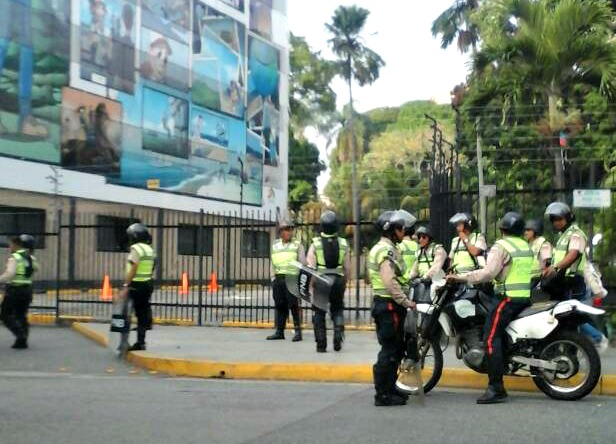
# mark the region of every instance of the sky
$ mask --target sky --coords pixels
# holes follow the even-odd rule
[[[324,24],[329,21],[338,5],[358,5],[371,11],[365,27],[364,37],[368,47],[379,53],[387,65],[382,69],[380,77],[373,85],[361,88],[356,85],[353,90],[356,110],[363,112],[379,107],[396,106],[412,100],[434,100],[440,103],[449,103],[451,91],[455,85],[464,81],[467,73],[467,57],[460,54],[454,45],[445,51],[440,48],[440,40],[432,37],[431,24],[440,13],[453,4],[453,0],[431,0],[427,1],[413,0],[288,0],[288,15],[290,31],[295,35],[304,36],[313,50],[320,51],[325,58],[334,58],[326,43],[329,37]],[[339,109],[348,101],[348,90],[344,82],[337,78],[332,85],[337,94]],[[319,146],[322,159],[326,159],[325,141],[312,131],[308,131],[307,137]],[[321,193],[330,175],[326,172],[319,177],[318,185]]]

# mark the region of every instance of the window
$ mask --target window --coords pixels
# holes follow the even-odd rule
[[[111,216],[97,216],[97,251],[102,252],[125,252],[129,250],[128,238],[126,231],[130,225],[139,221],[138,219],[134,219]]]
[[[200,250],[199,247],[199,225],[178,224],[178,255],[193,255],[195,256],[201,254],[205,256],[212,256],[213,252],[213,228],[202,228],[202,235],[203,237]]]
[[[29,234],[35,236],[35,249],[41,249],[45,248],[45,238],[46,214],[45,210],[40,209],[17,207],[10,207],[0,206],[0,247],[7,247],[10,239],[11,238],[21,234]]]
[[[270,233],[265,231],[243,230],[242,235],[241,253],[243,257],[252,258],[267,258],[270,254]]]

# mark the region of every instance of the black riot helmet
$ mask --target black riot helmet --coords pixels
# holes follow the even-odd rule
[[[395,211],[385,211],[379,215],[375,223],[375,227],[382,235],[391,234],[391,227],[390,220],[394,212]]]
[[[148,229],[144,224],[139,223],[135,223],[130,225],[126,231],[130,245],[143,242],[146,243],[151,243],[151,236]]]
[[[433,239],[433,235],[429,227],[427,226],[421,225],[423,226],[418,227],[415,233],[418,237],[423,236],[421,235],[429,237],[431,241]]]
[[[417,219],[414,215],[407,211],[402,209],[400,209],[395,212],[397,216],[395,217],[401,218],[403,222],[404,226],[405,235],[411,236],[414,232]]]
[[[539,219],[531,219],[526,222],[525,226],[525,230],[528,230],[533,231],[535,236],[541,236],[543,233],[543,221]]]
[[[550,222],[556,219],[565,219],[568,224],[574,221],[575,219],[570,207],[565,203],[556,201],[549,204],[545,211],[545,216],[549,218]]]
[[[463,223],[466,229],[473,231],[477,226],[477,222],[475,217],[469,213],[460,212],[455,214],[450,218],[449,223],[455,228],[458,224]]]
[[[22,234],[12,238],[11,242],[19,248],[25,249],[30,251],[34,250],[35,240],[33,236],[26,234]]]
[[[508,212],[500,219],[498,226],[500,230],[504,233],[515,236],[522,236],[524,232],[525,228],[525,222],[523,218],[519,213],[515,212]]]
[[[336,213],[332,211],[328,210],[321,214],[320,221],[320,230],[322,234],[329,235],[334,235],[338,232],[339,228],[339,222]]]

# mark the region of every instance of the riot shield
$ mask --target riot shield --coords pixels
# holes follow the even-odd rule
[[[132,302],[126,294],[125,296],[118,296],[114,298],[112,310],[112,315],[110,331],[120,333],[120,339],[118,349],[118,356],[123,359],[126,355],[129,347],[129,338],[131,322],[132,306]]]
[[[293,262],[292,264],[297,273],[287,274],[285,279],[288,291],[296,297],[300,299],[304,300],[319,309],[326,311],[328,310],[329,296],[334,283],[332,278],[317,271],[298,262]]]
[[[408,350],[405,350],[405,357],[400,365],[398,378],[396,382],[396,387],[401,391],[410,394],[417,394],[421,405],[424,405],[424,393],[423,380],[421,372],[422,369],[421,360],[415,361],[408,357],[409,354]],[[404,329],[405,340],[407,348],[412,344],[417,348],[417,342],[408,339],[416,339],[418,334],[417,327],[417,311],[411,310],[407,312],[405,320]]]

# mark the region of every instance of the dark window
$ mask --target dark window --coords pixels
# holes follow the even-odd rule
[[[178,231],[178,255],[199,255],[199,249],[202,255],[207,256],[212,256],[213,252],[213,228],[202,228],[202,236],[203,236],[200,250],[199,248],[199,226],[195,225],[179,224]]]
[[[267,258],[270,254],[270,233],[265,231],[243,230],[242,237],[241,253],[243,257],[252,258]]]
[[[0,206],[0,247],[7,247],[10,238],[23,234],[29,234],[35,236],[35,249],[41,249],[45,248],[45,238],[46,214],[45,210],[40,209],[17,207],[10,207]]]
[[[133,223],[139,222],[139,220],[112,216],[97,216],[97,251],[104,252],[125,252],[129,250],[128,237],[125,230]]]

